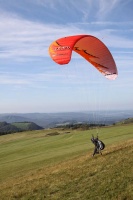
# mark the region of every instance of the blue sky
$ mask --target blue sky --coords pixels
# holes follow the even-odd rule
[[[111,1],[103,0],[25,0],[21,1],[15,0],[0,0],[0,113],[21,112],[52,112],[75,111],[98,110],[107,109],[105,110],[128,109],[133,110],[133,24],[133,16],[132,12],[133,4],[133,0],[113,0]],[[87,34],[92,35],[101,39],[111,52],[115,60],[119,74],[116,80],[111,81],[102,76],[94,67],[78,55],[73,53],[72,60],[68,65],[62,66],[58,65],[51,60],[48,53],[48,48],[51,43],[58,38],[76,34]]]

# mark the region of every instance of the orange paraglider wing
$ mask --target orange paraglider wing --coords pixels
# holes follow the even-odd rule
[[[103,42],[102,42],[97,38],[90,35],[77,35],[75,36],[70,36],[58,39],[51,44],[49,48],[49,53],[52,59],[57,63],[62,65],[64,64],[68,64],[71,59],[72,51],[72,50],[79,54],[85,59],[89,62],[100,72],[107,78],[111,80],[115,79],[116,78],[118,74],[115,62],[110,52]]]

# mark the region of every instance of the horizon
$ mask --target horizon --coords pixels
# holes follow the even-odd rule
[[[111,110],[107,109],[109,110],[90,110],[80,111],[82,110],[76,111],[67,111],[53,112],[13,112],[7,113],[9,112],[4,113],[0,113],[0,115],[5,114],[55,114],[58,113],[56,114],[61,113],[81,113],[96,112],[108,112],[106,111],[113,112],[133,112],[133,108],[132,110],[127,110],[129,109],[125,110],[119,109],[115,110]]]

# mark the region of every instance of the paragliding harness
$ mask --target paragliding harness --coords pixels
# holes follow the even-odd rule
[[[92,135],[91,141],[95,146],[94,152],[93,152],[92,156],[96,155],[94,154],[99,154],[99,152],[102,156],[102,152],[101,151],[105,148],[105,144],[100,140],[99,141],[98,135],[95,139],[93,135]]]

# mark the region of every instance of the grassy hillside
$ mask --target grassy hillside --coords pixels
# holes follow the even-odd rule
[[[83,131],[79,130],[67,130],[57,129],[29,132],[25,132],[22,134],[5,135],[0,137],[0,186],[1,200],[12,199],[27,199],[68,200],[109,199],[115,200],[116,199],[132,199],[133,194],[132,190],[133,186],[133,172],[132,168],[133,164],[133,159],[132,155],[133,151],[133,124],[127,125],[113,126],[90,130]],[[93,158],[91,156],[94,148],[90,141],[91,134],[95,135],[98,130],[100,138],[107,145],[103,152],[103,156],[97,155]]]
[[[5,122],[0,122],[0,135],[2,135],[14,133],[24,131],[39,130],[43,129],[43,128],[32,122],[20,122],[10,123],[12,124]]]
[[[9,123],[5,122],[0,122],[0,135],[3,135],[12,133],[21,131],[21,129]]]
[[[25,131],[28,130],[39,130],[43,129],[43,128],[32,122],[16,122],[11,124],[18,128],[20,128],[20,129]]]
[[[123,120],[115,124],[117,125],[128,124],[133,123],[133,118],[130,118]]]

